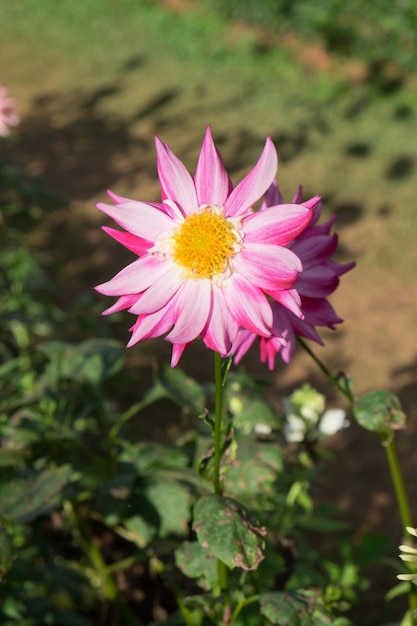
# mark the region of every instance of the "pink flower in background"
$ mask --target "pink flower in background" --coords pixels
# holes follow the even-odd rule
[[[268,339],[274,331],[274,341],[285,345],[286,339],[276,326],[273,304],[279,302],[279,310],[288,308],[300,316],[300,297],[293,287],[303,268],[297,253],[286,246],[305,229],[313,216],[312,208],[319,199],[303,204],[274,204],[270,202],[256,213],[252,207],[270,187],[276,175],[277,157],[272,141],[268,138],[258,163],[234,189],[210,133],[207,128],[194,178],[168,147],[156,138],[157,163],[162,195],[162,203],[151,203],[132,200],[108,193],[116,205],[100,203],[96,205],[127,232],[105,227],[106,232],[139,257],[110,280],[96,288],[102,294],[119,297],[117,302],[107,310],[107,314],[126,309],[136,317],[128,347],[148,338],[162,336],[173,345],[172,366],[176,365],[185,347],[200,335],[207,347],[225,356],[234,352],[240,330]]]
[[[5,87],[0,85],[0,136],[4,137],[10,134],[10,128],[15,126],[19,124],[20,119],[15,110],[15,102],[12,98],[8,97],[8,93]]]
[[[301,203],[302,191],[300,187],[292,202],[313,208],[314,216],[310,223],[288,246],[300,259],[303,265],[303,271],[299,276],[294,286],[300,297],[300,308],[302,315],[298,315],[285,306],[285,302],[272,302],[273,322],[271,337],[260,337],[260,353],[262,362],[268,362],[269,368],[273,369],[277,352],[286,363],[290,361],[294,353],[297,335],[324,345],[315,327],[320,326],[335,329],[335,325],[344,321],[337,316],[327,297],[334,292],[339,283],[339,277],[354,267],[356,263],[339,264],[331,258],[337,247],[338,239],[337,234],[331,234],[331,228],[338,216],[333,215],[325,224],[317,225],[322,209],[321,203],[317,203],[316,199]],[[255,340],[257,335],[245,329],[240,329],[236,343],[231,350],[235,357],[235,362],[239,362]],[[268,206],[278,206],[284,202],[275,181],[268,191],[260,211],[268,210]]]

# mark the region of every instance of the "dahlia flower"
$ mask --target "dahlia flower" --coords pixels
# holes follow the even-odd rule
[[[233,354],[240,329],[259,337],[268,338],[274,333],[274,341],[287,343],[274,322],[273,302],[281,302],[280,308],[293,310],[295,316],[299,314],[299,296],[293,287],[303,269],[298,254],[286,246],[303,231],[313,217],[313,207],[318,198],[309,203],[275,204],[270,202],[260,211],[254,211],[253,206],[265,193],[276,177],[277,157],[272,141],[268,138],[257,164],[234,189],[208,128],[201,148],[194,179],[165,143],[156,138],[157,165],[162,197],[162,203],[143,202],[120,197],[108,192],[115,205],[100,203],[96,206],[115,221],[125,232],[104,226],[104,231],[139,257],[108,281],[95,288],[104,295],[118,296],[117,302],[103,313],[107,314],[126,309],[136,317],[128,347],[142,340],[162,336],[173,345],[171,365],[175,366],[186,347],[200,335],[206,346],[224,356]]]
[[[287,306],[282,299],[272,302],[273,322],[270,336],[260,336],[260,355],[262,363],[267,361],[270,369],[274,367],[276,354],[279,353],[284,362],[289,363],[294,353],[297,336],[307,338],[324,345],[315,327],[320,326],[335,329],[335,325],[344,321],[335,312],[327,297],[334,292],[339,283],[339,277],[354,267],[354,262],[343,264],[338,263],[331,258],[337,247],[338,239],[337,234],[331,234],[331,229],[338,215],[333,215],[325,224],[317,225],[323,205],[315,199],[302,203],[302,206],[312,207],[314,216],[309,224],[288,246],[301,260],[303,268],[294,285],[295,292],[299,297],[299,311]],[[231,352],[235,355],[235,363],[239,362],[258,336],[247,329],[241,328]],[[274,181],[267,192],[259,214],[269,210],[270,206],[285,206],[279,188]],[[301,203],[302,195],[301,186],[292,201],[293,205]]]
[[[15,126],[19,123],[20,119],[15,110],[15,103],[13,99],[9,97],[6,88],[0,85],[0,136],[4,137],[10,134],[10,128]]]

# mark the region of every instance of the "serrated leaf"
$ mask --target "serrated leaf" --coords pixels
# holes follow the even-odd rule
[[[247,571],[256,569],[263,558],[264,537],[266,533],[265,529],[261,528],[245,507],[233,499],[212,494],[199,499],[195,505],[193,527],[197,534],[198,540],[202,547],[213,553],[215,557],[222,561],[230,568],[239,567]]]
[[[217,583],[218,576],[217,565],[217,561],[212,553],[205,549],[197,542],[184,541],[175,552],[176,565],[187,577],[196,579],[197,584],[205,590],[210,591]]]
[[[62,490],[68,482],[73,471],[70,465],[66,465],[53,469],[47,469],[37,474],[28,472],[0,486],[0,517],[8,518],[20,523],[27,523],[38,517],[51,511],[62,501]]]
[[[172,368],[167,365],[163,364],[158,374],[158,381],[164,388],[168,397],[185,410],[198,414],[202,412],[205,404],[205,395],[202,387],[193,379],[189,377],[179,368]]]
[[[109,339],[91,339],[78,344],[72,344],[56,341],[47,342],[40,346],[40,350],[50,361],[44,373],[49,382],[55,383],[61,379],[67,379],[79,382],[88,382],[94,384],[101,383],[120,369],[124,361],[124,353],[119,342]]]
[[[354,415],[357,421],[360,425],[368,430],[384,435],[396,430],[404,428],[406,420],[406,416],[402,409],[398,396],[392,392],[387,390],[375,390],[365,394],[356,400],[353,409]]]

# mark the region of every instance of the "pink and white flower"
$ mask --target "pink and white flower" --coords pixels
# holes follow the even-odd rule
[[[331,234],[331,229],[338,216],[334,214],[325,224],[317,225],[322,209],[321,203],[313,199],[314,205],[309,201],[302,203],[302,188],[300,187],[292,202],[313,208],[314,216],[309,224],[288,246],[300,259],[303,265],[303,271],[299,275],[294,285],[294,289],[300,298],[299,305],[300,311],[295,311],[286,305],[284,300],[277,298],[271,305],[273,316],[273,323],[270,337],[260,336],[260,357],[262,362],[267,362],[270,369],[274,367],[276,354],[279,353],[284,362],[289,363],[294,353],[297,336],[308,338],[322,345],[324,344],[315,327],[320,326],[335,329],[335,325],[344,321],[335,312],[327,297],[334,292],[339,283],[339,277],[354,267],[356,262],[341,264],[331,258],[337,247],[338,239],[337,234]],[[257,338],[256,334],[242,328],[231,351],[235,356],[235,363],[239,362]],[[259,212],[268,211],[270,206],[285,206],[277,184],[273,182],[266,195]]]
[[[136,317],[128,347],[145,339],[162,336],[173,345],[171,365],[175,366],[186,346],[201,336],[207,347],[225,356],[234,353],[240,329],[266,339],[273,337],[279,344],[286,345],[286,339],[276,326],[273,302],[280,302],[279,308],[293,310],[294,316],[301,315],[299,295],[294,286],[303,269],[298,253],[287,246],[306,228],[313,217],[313,209],[319,198],[303,204],[268,203],[261,211],[254,211],[253,206],[271,186],[277,171],[277,155],[272,142],[268,137],[258,163],[234,189],[208,127],[193,178],[165,143],[156,138],[157,164],[162,196],[162,203],[134,201],[108,192],[115,205],[100,203],[96,206],[123,228],[126,232],[104,227],[106,232],[139,257],[110,280],[96,288],[101,294],[118,297],[117,302],[104,313],[108,314],[126,309]]]
[[[10,135],[10,128],[11,128],[19,124],[20,119],[16,112],[15,107],[15,101],[11,98],[8,95],[7,89],[4,86],[0,85],[0,137],[3,136],[4,137]]]

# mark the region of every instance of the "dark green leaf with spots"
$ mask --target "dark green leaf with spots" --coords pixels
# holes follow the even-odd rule
[[[394,430],[398,430],[404,428],[406,420],[406,416],[401,407],[400,401],[397,395],[387,390],[375,390],[365,394],[355,401],[354,408],[354,414],[357,421],[360,425],[368,430],[379,433],[381,435],[386,435],[390,433]]]
[[[211,552],[217,558],[223,562],[230,568],[239,567],[245,570],[255,570],[263,558],[264,537],[266,532],[251,515],[245,507],[233,499],[216,495],[209,495],[198,500],[194,509],[194,520],[193,527],[197,535],[200,545]]]

